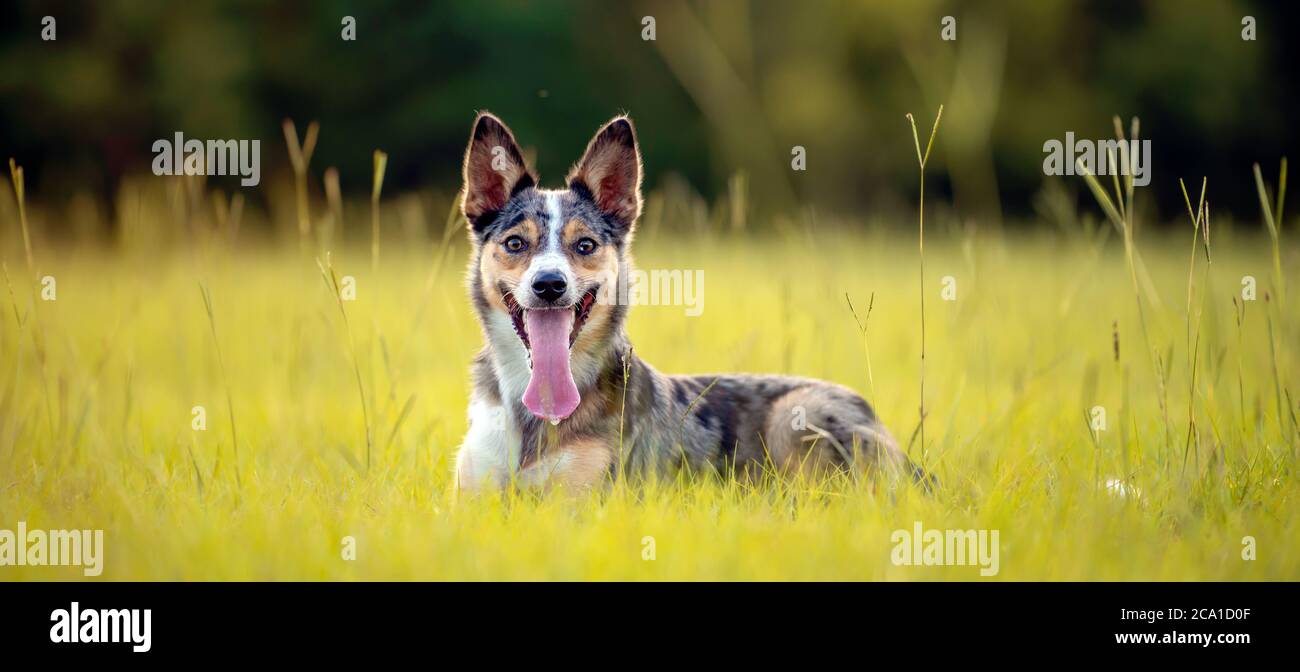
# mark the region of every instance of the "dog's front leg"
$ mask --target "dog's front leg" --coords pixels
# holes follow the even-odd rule
[[[499,489],[510,485],[514,465],[518,464],[521,442],[520,433],[506,410],[499,405],[475,400],[469,406],[469,427],[457,456],[455,481],[457,492],[472,492],[484,489]]]
[[[546,449],[540,458],[520,472],[519,479],[520,486],[551,491],[557,489],[573,493],[580,493],[603,485],[610,473],[614,458],[614,452],[606,441],[593,437],[569,439],[558,446]]]

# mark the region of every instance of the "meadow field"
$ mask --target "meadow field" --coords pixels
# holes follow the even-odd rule
[[[168,216],[166,203],[119,208],[120,236],[106,245],[44,242],[38,221],[29,265],[14,208],[4,208],[5,287],[0,327],[0,527],[102,529],[106,533],[102,580],[603,579],[988,580],[973,566],[902,566],[891,563],[891,534],[898,529],[985,529],[1000,534],[999,580],[1300,580],[1300,487],[1296,482],[1300,370],[1297,249],[1281,239],[1282,298],[1278,297],[1271,241],[1258,222],[1214,222],[1211,264],[1186,224],[1134,233],[1138,275],[1131,275],[1122,238],[1096,217],[1009,234],[927,220],[923,290],[914,223],[792,220],[762,229],[655,196],[633,249],[639,268],[703,271],[703,311],[694,317],[679,305],[635,307],[628,326],[639,356],[664,372],[778,372],[827,378],[863,392],[911,455],[939,479],[935,492],[846,479],[746,487],[705,474],[679,474],[580,496],[454,498],[452,462],[466,423],[469,360],[483,343],[464,291],[468,242],[459,223],[435,213],[410,240],[389,229],[374,265],[367,231],[331,248],[327,262],[338,277],[351,276],[356,299],[339,302],[322,276],[324,243],[232,238],[205,218],[187,228]],[[24,566],[0,569],[0,580],[79,580],[81,568]],[[920,440],[920,290],[925,292],[925,432]],[[1243,276],[1257,279],[1255,300],[1243,299]]]

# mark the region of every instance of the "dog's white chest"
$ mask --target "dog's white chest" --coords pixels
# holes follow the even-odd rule
[[[470,491],[485,488],[500,488],[508,484],[520,458],[521,436],[509,413],[503,406],[475,400],[469,407],[469,427],[457,457],[457,488]]]

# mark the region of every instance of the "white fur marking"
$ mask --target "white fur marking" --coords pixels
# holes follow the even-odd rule
[[[547,271],[557,271],[562,273],[570,289],[576,286],[576,278],[568,259],[562,248],[562,230],[564,222],[560,197],[560,192],[549,191],[543,193],[548,213],[548,232],[546,241],[539,252],[532,260],[520,283],[518,291],[527,291],[531,286],[537,274]],[[528,296],[515,298],[527,300]]]
[[[520,434],[506,408],[475,399],[469,406],[469,427],[457,457],[456,468],[456,481],[458,490],[473,491],[485,488],[499,488],[507,486],[518,463],[521,440]]]
[[[563,219],[560,196],[559,192],[549,192],[545,195],[549,220],[549,238],[547,251],[562,254],[560,250],[561,232],[564,224]]]
[[[494,371],[498,380],[500,397],[509,405],[521,400],[531,376],[531,370],[527,352],[514,330],[510,317],[498,311],[492,311],[487,318],[486,325]]]

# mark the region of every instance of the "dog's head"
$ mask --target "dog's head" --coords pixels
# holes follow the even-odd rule
[[[462,207],[473,243],[475,263],[471,269],[471,292],[490,339],[501,336],[492,325],[511,324],[519,344],[494,343],[494,347],[523,347],[532,370],[522,402],[534,415],[555,421],[569,416],[580,401],[569,360],[602,349],[620,325],[627,307],[616,300],[618,278],[627,276],[627,249],[642,205],[640,156],[633,125],[625,115],[615,118],[599,130],[567,177],[565,189],[541,190],[511,131],[493,115],[481,112],[475,121],[465,158]]]

